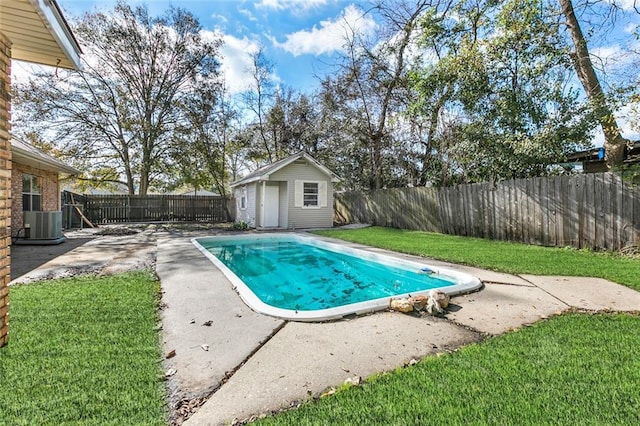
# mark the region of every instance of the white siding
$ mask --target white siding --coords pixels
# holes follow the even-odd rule
[[[244,221],[254,228],[256,224],[256,184],[249,184],[244,187],[241,186],[234,188],[234,195],[236,202],[236,222]],[[246,190],[246,208],[241,210],[241,198],[243,189]]]
[[[333,185],[330,178],[315,167],[303,160],[292,163],[269,176],[271,181],[288,181],[287,195],[288,213],[287,228],[294,228],[331,227],[333,224]],[[322,207],[309,208],[299,207],[295,207],[295,180],[314,182],[323,182],[320,186],[324,187],[326,181],[326,206]],[[286,197],[281,197],[281,201]]]
[[[256,227],[260,224],[261,220],[261,197],[262,199],[261,190],[262,182],[259,181],[254,183],[247,185],[252,188],[252,196],[250,197],[252,201],[253,222],[253,226]]]
[[[288,182],[284,181],[280,183],[280,195],[279,199],[280,203],[279,209],[280,215],[279,223],[279,227],[284,228],[288,228],[288,216],[289,218],[288,209],[289,200],[288,187]]]

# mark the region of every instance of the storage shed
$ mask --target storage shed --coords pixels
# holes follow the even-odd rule
[[[338,176],[306,153],[302,152],[261,168],[243,178],[232,183],[231,187],[236,201],[236,222],[242,221],[253,227],[260,229],[270,229],[274,228],[291,229],[322,227],[331,227],[333,223],[333,198],[334,184],[340,181]]]

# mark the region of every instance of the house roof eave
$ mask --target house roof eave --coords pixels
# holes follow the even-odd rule
[[[18,60],[70,69],[81,69],[82,65],[80,56],[82,51],[59,7],[55,0],[1,0],[0,5],[0,19],[2,23],[1,32],[8,38],[11,43],[12,58]]]
[[[33,167],[45,170],[59,173],[63,173],[71,175],[78,175],[82,172],[72,167],[67,165],[60,161],[41,152],[33,147],[28,146],[14,139],[12,142],[12,161],[15,163],[24,164]]]

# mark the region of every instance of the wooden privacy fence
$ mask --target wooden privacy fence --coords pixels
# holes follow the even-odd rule
[[[72,194],[65,191],[63,198],[64,211],[73,211],[70,207],[79,207],[88,220],[95,224],[134,222],[165,221],[181,221],[223,223],[233,220],[233,203],[221,196],[156,195],[84,195]],[[71,213],[68,219],[78,221]]]
[[[628,245],[640,243],[640,187],[624,180],[619,173],[598,173],[568,176],[546,177],[512,180],[495,183],[470,184],[444,188],[411,188],[379,190],[368,192],[348,192],[335,195],[336,220],[408,229],[422,230],[457,235],[512,241],[543,245],[618,250]]]

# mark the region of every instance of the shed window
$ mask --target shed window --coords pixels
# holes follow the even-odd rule
[[[303,191],[303,204],[306,208],[306,206],[319,206],[319,201],[318,197],[319,193],[319,186],[317,182],[304,182]]]
[[[326,208],[328,203],[328,182],[324,181],[309,181],[295,180],[295,193],[294,206],[301,208],[308,208],[312,209],[317,208]]]
[[[41,190],[39,182],[37,177],[32,175],[23,174],[22,181],[22,191],[23,211],[41,211]]]
[[[246,188],[242,188],[241,193],[240,204],[240,208],[241,210],[245,210],[247,207],[247,193]]]

